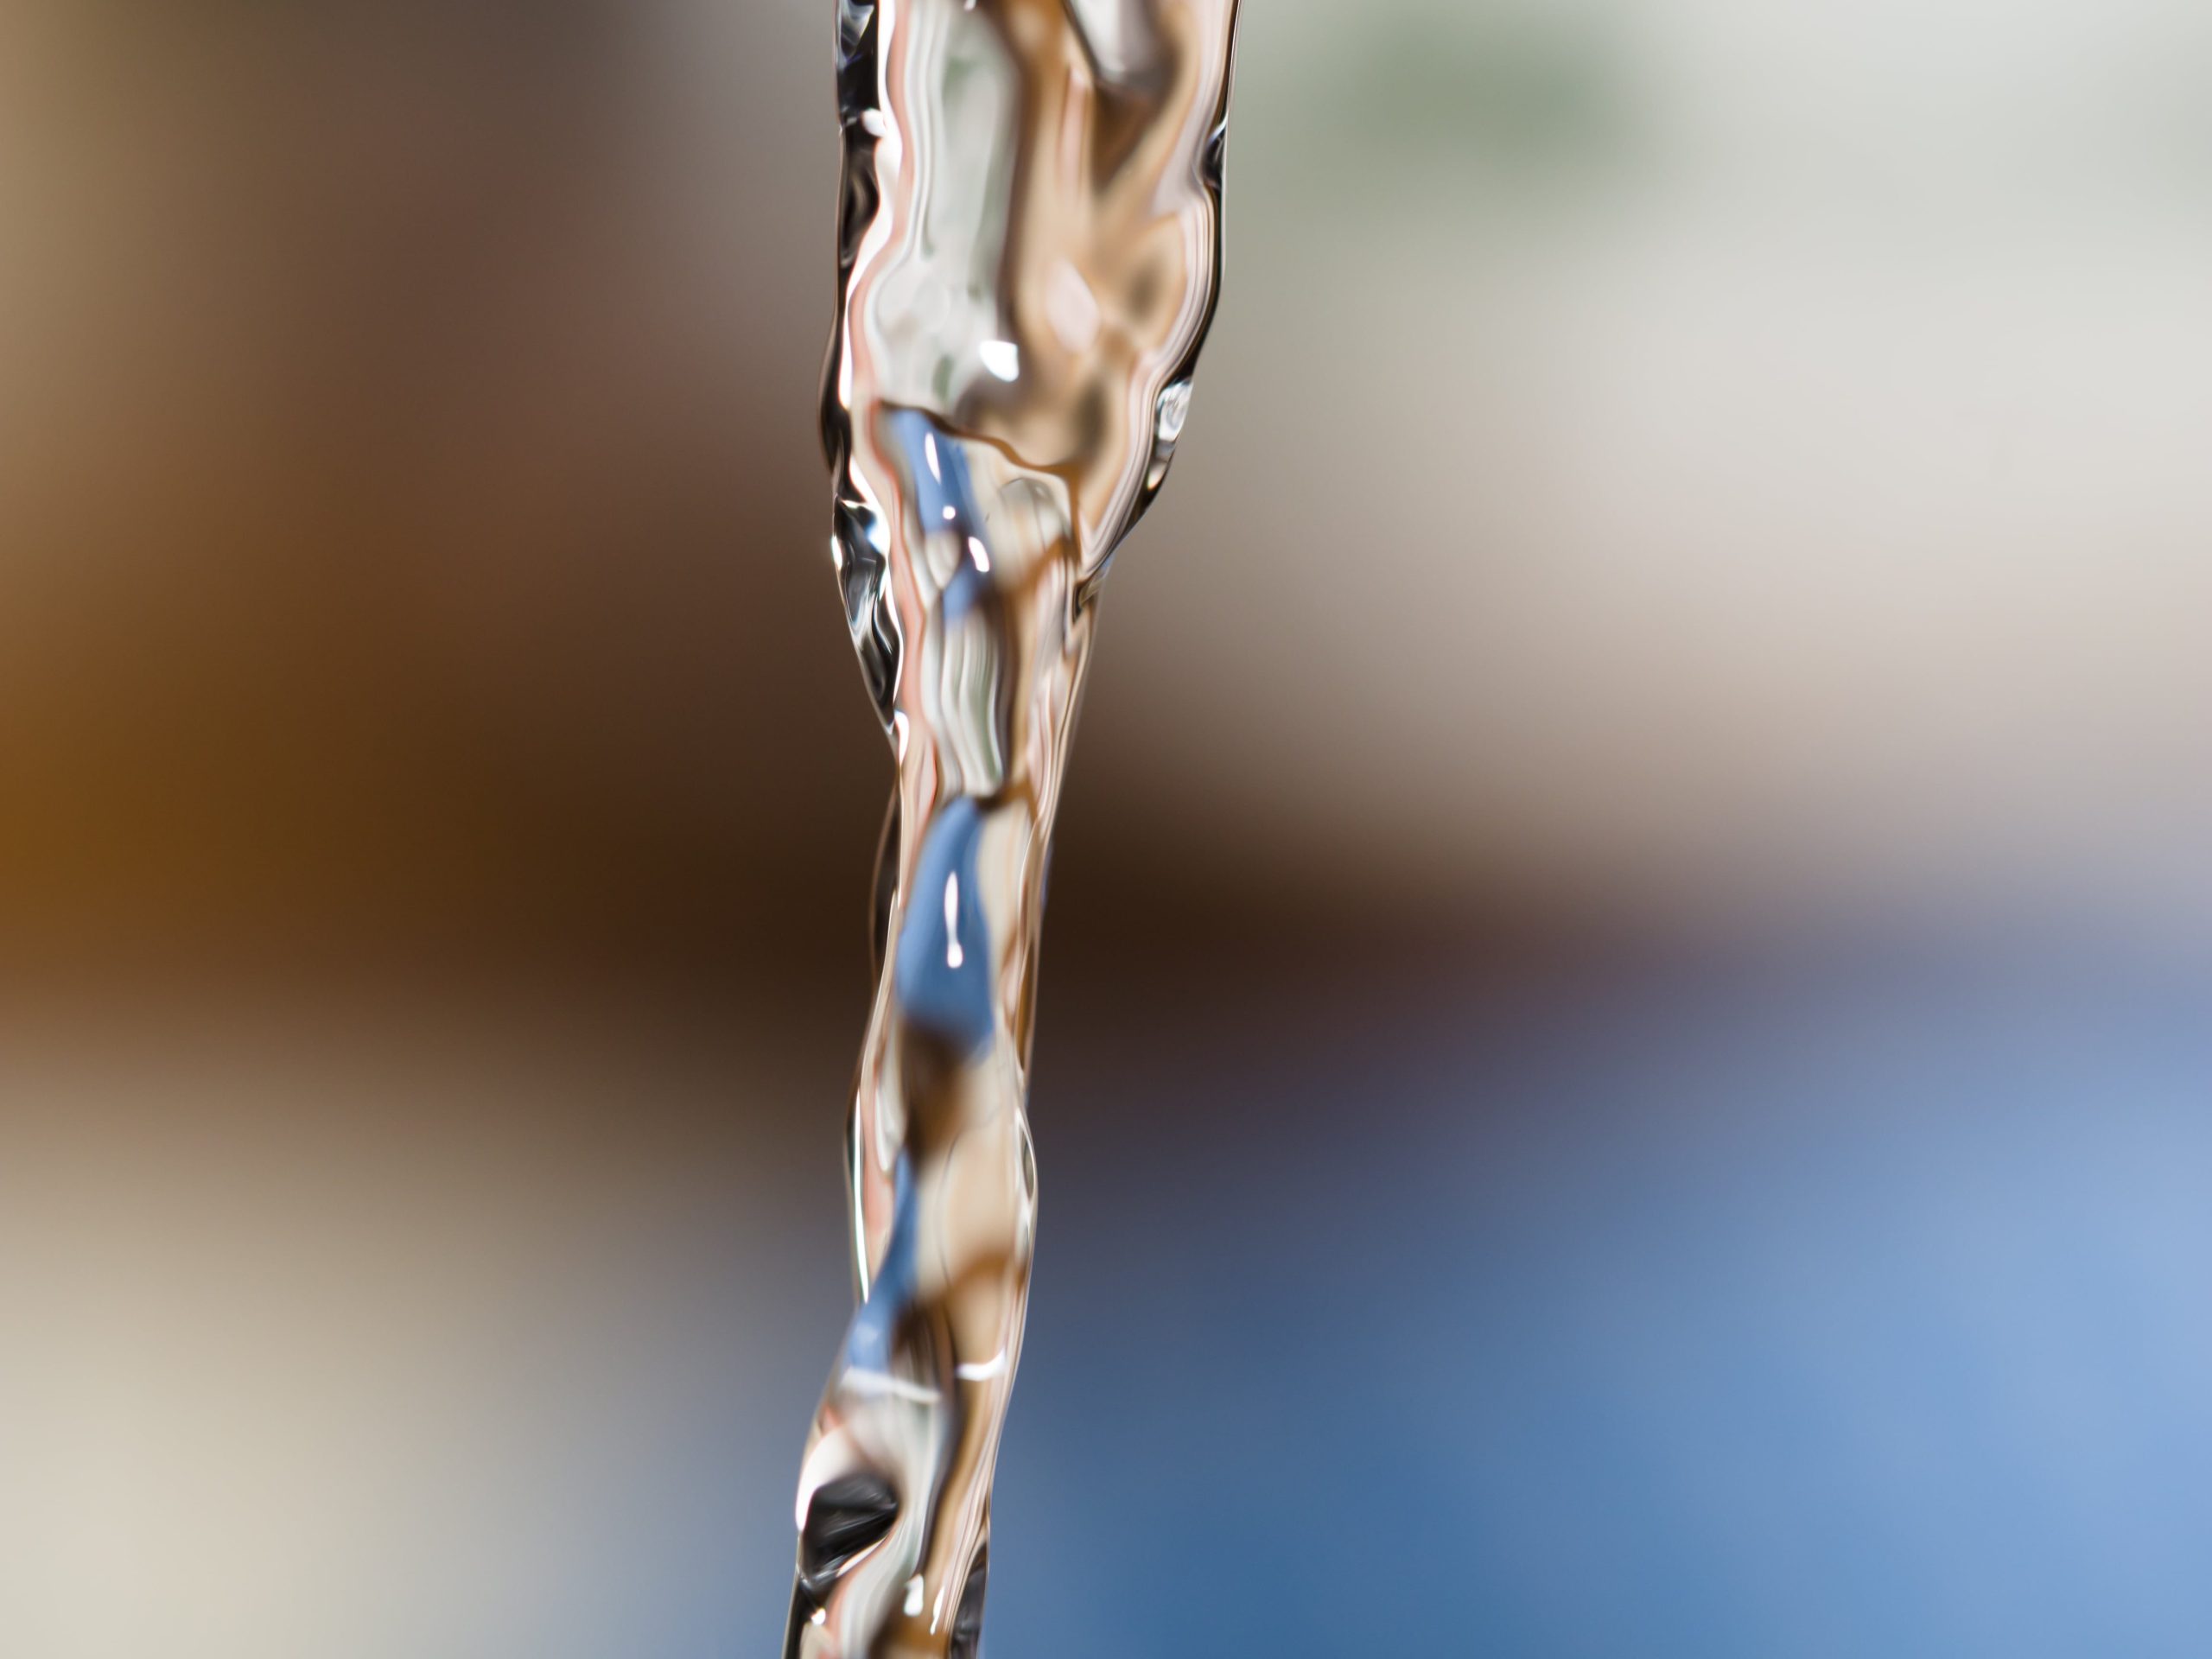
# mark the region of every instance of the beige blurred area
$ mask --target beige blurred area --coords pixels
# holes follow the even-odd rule
[[[1113,648],[1142,629],[1161,643],[1097,721],[1116,756],[1150,755],[1178,791],[1240,802],[1345,880],[1381,871],[1440,895],[1535,894],[1571,911],[1801,919],[1878,907],[2205,906],[2212,822],[2212,26],[2185,3],[1770,6],[1737,0],[1521,7],[1433,3],[1256,12],[1241,90],[1234,283],[1167,556],[1130,559]]]
[[[863,1007],[865,899],[889,771],[839,614],[814,410],[831,300],[835,163],[829,0],[7,0],[0,27],[0,1651],[23,1659],[461,1659],[741,1650],[710,1598],[686,1632],[652,1621],[701,1583],[775,1616],[799,1435],[844,1310],[835,1141]],[[1173,480],[1116,566],[1065,809],[1043,1031],[1096,1030],[1195,938],[1210,969],[1174,979],[1193,1024],[1292,942],[1357,929],[1373,962],[1403,941],[1817,934],[1891,921],[2064,918],[2212,935],[2212,18],[2200,0],[1249,0],[1230,152],[1227,289]],[[593,1508],[608,1492],[693,1491],[697,1426],[746,1411],[728,1487],[681,1514]],[[608,1537],[688,1540],[664,1553],[606,1583]]]
[[[1230,288],[1177,482],[1120,564],[1074,791],[1070,843],[1096,872],[1421,912],[1739,920],[1859,907],[2069,903],[2200,913],[2212,897],[2212,655],[2203,649],[2212,548],[2212,25],[2184,0],[1782,9],[1731,0],[1338,6],[1270,0],[1247,20],[1235,135]],[[828,576],[811,404],[828,302],[831,139],[821,8],[799,3],[394,6],[18,3],[0,41],[0,897],[16,935],[51,944],[617,937],[726,953],[865,868],[882,775]]]

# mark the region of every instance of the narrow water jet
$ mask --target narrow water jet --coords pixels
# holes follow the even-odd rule
[[[785,1659],[961,1659],[980,1643],[995,1460],[1020,1349],[1038,1205],[1026,1103],[1047,849],[1107,565],[1163,483],[1189,408],[1192,375],[1218,292],[1221,181],[1237,0],[837,0],[837,78],[843,143],[837,321],[825,378],[823,426],[836,486],[832,551],[855,646],[893,747],[898,777],[877,890],[878,984],[848,1129],[852,1241],[859,1300],[813,1426],[798,1484],[799,1553]]]

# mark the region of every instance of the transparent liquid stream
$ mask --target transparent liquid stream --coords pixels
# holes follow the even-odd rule
[[[838,318],[824,389],[824,434],[836,480],[833,554],[861,668],[893,744],[898,781],[879,888],[880,976],[850,1115],[849,1174],[858,1301],[809,1439],[798,1495],[799,1556],[785,1659],[949,1659],[976,1651],[988,1568],[991,1477],[1020,1351],[1037,1216],[1037,1175],[1025,1111],[1046,849],[1089,656],[1095,604],[1111,555],[1162,484],[1188,410],[1192,374],[1215,303],[1219,265],[1221,168],[1237,3],[1228,0],[839,0],[838,99],[844,139]]]

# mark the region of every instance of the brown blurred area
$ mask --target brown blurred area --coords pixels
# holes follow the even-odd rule
[[[771,7],[741,19],[678,6],[87,6],[37,3],[10,9],[0,162],[7,248],[1,423],[0,900],[11,949],[351,950],[393,945],[630,942],[715,952],[864,885],[885,771],[845,643],[822,543],[824,489],[811,412],[826,316],[833,138],[811,8]]]

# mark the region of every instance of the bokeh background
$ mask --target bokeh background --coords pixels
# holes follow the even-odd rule
[[[2212,1651],[2212,16],[2196,0],[1250,0],[1231,153],[1229,289],[1175,480],[1116,569],[1058,857],[1033,1110],[1046,1194],[1032,1335],[1001,1474],[990,1646],[997,1656],[2199,1656]],[[833,599],[813,400],[829,313],[834,166],[828,0],[12,0],[0,10],[0,1651],[29,1659],[664,1659],[770,1652],[784,1607],[798,1444],[847,1307],[837,1138],[865,1002],[864,900],[888,773]]]

